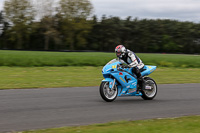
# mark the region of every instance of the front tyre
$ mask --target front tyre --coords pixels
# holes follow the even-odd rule
[[[99,89],[101,97],[107,102],[111,102],[115,100],[118,94],[118,89],[116,85],[114,87],[112,90],[109,88],[109,82],[102,82]]]
[[[147,89],[142,90],[142,96],[141,97],[145,100],[150,100],[154,99],[155,95],[156,97],[157,91],[157,85],[155,81],[151,78],[150,77],[146,77],[144,78],[145,82],[145,88],[147,86],[152,88],[149,90],[145,90]]]

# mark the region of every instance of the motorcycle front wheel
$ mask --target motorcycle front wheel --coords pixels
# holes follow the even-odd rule
[[[116,85],[114,87],[112,90],[109,88],[109,82],[102,82],[99,89],[101,97],[107,102],[111,102],[115,100],[118,94],[118,89]]]

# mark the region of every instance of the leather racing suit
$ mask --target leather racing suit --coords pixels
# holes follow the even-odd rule
[[[144,65],[142,61],[139,57],[135,55],[135,53],[127,49],[125,53],[121,59],[120,57],[120,61],[124,62],[129,65],[127,66],[131,68],[132,68],[132,73],[136,74],[138,81],[138,82],[140,86],[142,90],[143,88],[143,81],[144,83],[141,73],[142,68],[143,70]]]

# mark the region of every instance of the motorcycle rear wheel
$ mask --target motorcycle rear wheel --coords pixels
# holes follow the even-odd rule
[[[118,89],[116,85],[114,87],[112,90],[109,88],[109,82],[102,82],[99,89],[101,97],[107,102],[111,102],[115,100],[118,94]]]
[[[145,88],[148,84],[149,87],[150,85],[152,89],[150,90],[144,90],[140,91],[142,92],[142,96],[141,97],[145,100],[150,100],[154,99],[157,93],[157,85],[155,81],[151,78],[150,77],[146,77],[144,78],[145,82]]]

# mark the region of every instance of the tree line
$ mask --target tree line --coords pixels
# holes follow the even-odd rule
[[[150,52],[159,53],[163,52],[170,53],[200,53],[200,24],[191,22],[181,22],[176,20],[162,19],[141,19],[129,17],[123,19],[111,16],[108,17],[103,15],[99,20],[97,16],[93,15],[93,7],[89,0],[60,0],[56,5],[54,0],[10,0],[6,0],[4,4],[4,8],[0,13],[0,49],[34,50],[84,50],[107,51],[114,51],[115,46],[121,44],[136,52]]]

